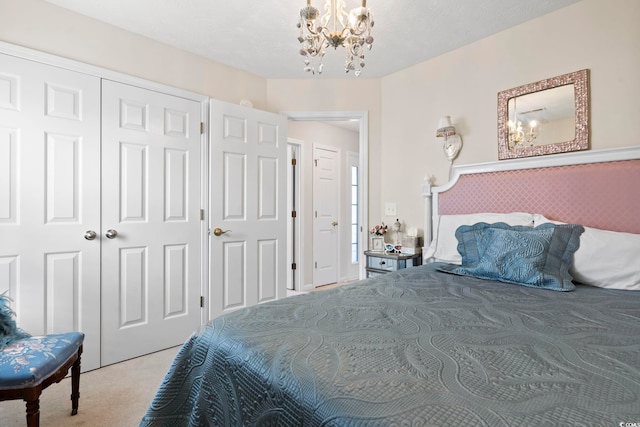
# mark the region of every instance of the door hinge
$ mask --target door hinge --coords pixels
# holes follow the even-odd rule
[[[298,217],[297,216],[297,213],[294,209],[291,213],[291,217],[294,218]]]
[[[315,165],[317,168],[318,164],[318,159],[314,159]]]
[[[200,296],[200,307],[203,308],[204,308],[204,296]]]
[[[317,262],[315,262],[315,267],[317,270],[318,267]]]
[[[296,166],[297,162],[295,158],[292,158],[291,161],[291,165]]]
[[[318,214],[316,210],[315,212],[315,218],[319,217],[318,216]]]
[[[204,134],[205,132],[205,126],[204,122],[201,122],[200,125],[200,134]]]
[[[204,209],[200,209],[200,219],[202,222],[205,218],[205,213]]]
[[[294,270],[298,269],[297,268],[297,264],[296,263],[292,263],[291,265],[291,269]]]

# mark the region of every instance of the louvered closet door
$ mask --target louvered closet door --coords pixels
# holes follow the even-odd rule
[[[106,365],[180,344],[200,325],[200,305],[201,286],[200,271],[200,104],[194,101],[105,80],[103,86],[102,161],[103,218],[102,299],[102,364]]]
[[[84,370],[100,367],[100,130],[100,82],[98,78],[6,55],[0,53],[0,293],[5,293],[12,298],[19,326],[34,335],[79,330],[86,334],[82,366]],[[97,237],[92,240],[85,239],[86,231],[95,231]]]

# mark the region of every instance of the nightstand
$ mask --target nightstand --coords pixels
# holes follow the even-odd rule
[[[422,265],[422,254],[395,254],[373,251],[365,251],[364,254],[367,258],[366,269],[366,277],[369,278],[406,268]]]

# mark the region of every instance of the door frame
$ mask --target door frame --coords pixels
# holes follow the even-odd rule
[[[359,206],[361,206],[359,213],[359,222],[361,226],[359,232],[360,241],[365,242],[367,241],[369,209],[368,200],[368,169],[368,154],[369,148],[368,125],[368,111],[364,110],[356,110],[352,111],[282,111],[279,113],[286,116],[289,121],[358,121],[359,125],[359,161],[360,165],[359,169],[358,178],[362,186],[359,196]],[[359,278],[362,279],[366,277],[366,261],[362,255],[359,262]]]
[[[359,169],[359,154],[352,151],[346,151],[345,156],[346,164],[344,173],[347,178],[347,182],[342,183],[342,188],[345,193],[345,196],[342,201],[351,200],[352,183],[351,178],[351,167],[355,166]],[[360,233],[358,235],[358,249],[359,253],[358,258],[358,265],[363,257],[367,242],[362,241]],[[346,272],[343,272],[342,277],[338,279],[346,281],[354,279],[351,275],[352,269],[351,265],[357,264],[350,262],[346,264]],[[362,190],[361,184],[358,177],[358,195],[359,197]],[[358,202],[358,222],[360,217],[359,213],[363,209]],[[348,233],[343,233],[341,238],[345,239],[345,234],[349,235],[349,241],[351,241],[351,232]],[[351,211],[349,208],[349,219],[351,219]],[[349,225],[349,230],[351,225],[351,221],[345,223]],[[349,254],[349,258],[351,258],[351,249],[347,253]],[[360,228],[363,224],[358,223]],[[352,248],[350,244],[348,248]]]
[[[287,216],[287,264],[291,264],[294,259],[296,263],[296,268],[292,274],[287,274],[287,289],[292,290],[299,291],[303,290],[304,270],[304,265],[301,248],[304,248],[305,242],[304,233],[302,233],[301,220],[296,220],[294,226],[291,216],[291,212]],[[291,138],[287,138],[288,154],[288,162],[287,166],[291,172],[291,165],[289,161],[291,157],[291,153],[290,149],[295,149],[297,156],[296,172],[288,174],[287,186],[288,210],[291,206],[291,197],[295,194],[296,205],[295,208],[297,218],[304,218],[305,213],[303,199],[305,193],[301,190],[305,183],[301,159],[304,159],[305,148],[302,140]],[[293,185],[295,182],[295,192]],[[287,270],[290,271],[290,265]]]

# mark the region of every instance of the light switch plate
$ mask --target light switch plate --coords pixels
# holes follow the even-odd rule
[[[395,202],[389,202],[385,203],[385,215],[388,216],[396,216],[397,213],[396,204]]]

